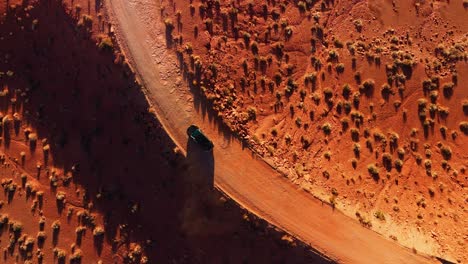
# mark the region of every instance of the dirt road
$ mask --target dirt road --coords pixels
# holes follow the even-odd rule
[[[193,96],[183,81],[177,68],[175,54],[165,48],[164,31],[160,22],[158,4],[153,0],[106,0],[105,5],[115,28],[116,36],[146,89],[147,96],[153,105],[166,129],[180,147],[185,148],[187,141],[185,130],[192,123],[199,125],[215,142],[214,157],[214,185],[237,201],[241,205],[271,223],[285,230],[324,254],[341,263],[431,263],[431,259],[413,253],[408,250],[368,229],[364,228],[357,222],[330,208],[295,186],[272,169],[264,162],[258,159],[247,149],[243,149],[241,143],[230,137],[228,133],[223,132]]]

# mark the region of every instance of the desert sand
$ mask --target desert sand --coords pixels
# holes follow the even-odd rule
[[[99,5],[90,5],[85,1],[64,2],[48,1],[8,1],[8,6],[2,1],[0,5],[0,64],[1,158],[0,179],[4,191],[0,196],[0,242],[3,263],[216,263],[228,261],[236,264],[243,261],[278,263],[287,261],[329,263],[328,259],[310,250],[307,246],[239,207],[231,200],[214,191],[205,168],[197,164],[196,148],[191,155],[183,156],[166,133],[150,108],[134,75],[112,40],[112,30],[108,25]]]
[[[466,183],[467,57],[467,6],[461,1],[368,1],[278,2],[160,1],[11,1],[0,3],[0,106],[2,121],[0,176],[4,193],[0,200],[1,243],[4,263],[432,263],[439,257],[453,262],[466,262]],[[213,153],[204,153],[185,136],[185,128],[192,123],[200,124],[216,145]]]
[[[300,187],[369,228],[406,247],[457,262],[465,261],[466,227],[466,105],[467,39],[466,4],[462,1],[368,1],[276,2],[240,1],[223,3],[216,1],[194,1],[189,4],[176,1],[163,1],[161,6],[147,1],[132,1],[128,6],[137,9],[136,13],[148,21],[160,20],[164,25],[165,46],[176,53],[181,73],[194,93],[201,93],[225,124],[266,160]],[[154,35],[157,31],[151,23],[147,32]],[[155,56],[155,61],[167,59]]]

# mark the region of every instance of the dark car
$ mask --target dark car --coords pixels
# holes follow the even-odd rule
[[[209,151],[213,149],[214,146],[212,141],[207,138],[208,137],[204,135],[200,128],[194,125],[192,125],[188,127],[187,132],[188,136],[195,142],[201,146],[205,151]]]

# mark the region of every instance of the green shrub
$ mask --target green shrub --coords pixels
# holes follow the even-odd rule
[[[359,107],[360,101],[360,94],[359,92],[355,92],[353,95],[353,104],[356,109],[360,108]]]
[[[337,51],[335,50],[330,50],[328,54],[328,60],[331,61],[337,61],[339,57],[339,55]]]
[[[299,1],[297,4],[297,6],[300,12],[303,13],[307,10],[307,7],[305,2],[303,1]]]
[[[382,156],[382,162],[386,167],[390,167],[391,169],[392,163],[392,155],[388,153],[384,153]]]
[[[295,123],[299,128],[302,124],[302,119],[299,117],[297,117],[295,121]]]
[[[390,144],[395,145],[397,145],[399,139],[399,135],[397,133],[393,132],[391,134],[390,132],[389,138]]]
[[[427,159],[424,161],[424,165],[426,169],[427,170],[431,169],[432,165],[432,164],[431,160]]]
[[[453,94],[453,89],[455,86],[455,84],[451,82],[449,83],[447,83],[443,84],[442,88],[444,96],[447,98],[450,98]]]
[[[166,34],[171,34],[174,28],[174,26],[172,20],[170,18],[166,18],[164,21],[165,26],[166,30]]]
[[[83,15],[81,20],[78,24],[78,25],[82,25],[86,27],[87,28],[91,28],[93,23],[93,17],[89,15],[85,15],[87,14]]]
[[[251,36],[248,32],[244,32],[243,35],[244,43],[246,48],[250,47],[249,46]]]
[[[360,32],[362,31],[363,24],[361,19],[357,19],[353,21],[353,23],[357,31]]]
[[[339,73],[343,73],[345,68],[345,67],[344,63],[340,63],[336,65],[335,68],[336,72]]]
[[[301,136],[301,141],[303,149],[308,149],[306,148],[310,147],[311,143],[312,143],[311,139],[307,136]]]
[[[381,89],[381,93],[382,97],[386,100],[388,100],[389,96],[394,94],[394,93],[391,88],[389,84],[386,84],[382,85]]]
[[[65,199],[66,194],[65,193],[60,191],[60,193],[59,191],[56,195],[56,200],[59,202],[63,202]]]
[[[82,254],[81,250],[77,250],[70,256],[69,260],[70,258],[70,263],[81,263],[82,255]],[[141,261],[140,263],[142,263]]]
[[[342,125],[342,130],[345,131],[348,129],[349,125],[349,119],[346,117],[345,117],[340,120]]]
[[[385,216],[383,212],[379,210],[380,211],[376,211],[374,214],[374,216],[378,219],[382,221],[385,221]]]
[[[17,235],[21,234],[21,233],[23,229],[23,224],[20,222],[16,221],[12,221],[11,223],[10,221],[10,229],[13,233]]]
[[[322,125],[322,130],[325,135],[330,135],[331,133],[332,127],[330,123],[326,123]]]
[[[379,171],[376,165],[372,163],[373,164],[369,164],[367,168],[368,170],[368,171],[375,180],[378,180],[379,178]]]
[[[255,107],[250,107],[247,109],[247,113],[248,115],[250,120],[256,120],[257,116],[257,111]]]
[[[60,228],[61,224],[59,220],[57,220],[53,222],[51,226],[52,230],[55,232],[60,230]]]
[[[344,84],[346,85],[343,85],[342,91],[342,95],[345,99],[349,99],[349,95],[350,97],[352,90],[351,92],[351,88],[349,84]]]
[[[270,132],[271,132],[271,133],[275,138],[278,134],[278,130],[276,128],[272,128]]]
[[[437,101],[438,97],[438,91],[431,91],[429,95],[430,98],[432,103],[435,103]]]
[[[361,148],[359,143],[355,143],[353,146],[353,151],[356,157],[359,157],[360,156],[360,152]]]
[[[251,48],[252,53],[255,55],[259,54],[258,53],[258,43],[255,41],[253,41],[250,46]]]
[[[94,228],[93,232],[93,236],[96,237],[101,237],[103,236],[105,232],[104,233],[104,228],[100,226],[98,226]]]
[[[415,154],[415,159],[417,164],[420,165],[422,161],[422,156],[419,154]]]
[[[67,255],[66,251],[63,250],[58,248],[54,248],[53,250],[54,254],[57,258],[59,262],[60,263],[64,262],[64,259],[65,261]]]
[[[452,151],[450,147],[445,145],[440,148],[441,152],[442,155],[445,160],[450,160],[452,155]]]
[[[338,48],[343,48],[344,46],[342,42],[343,41],[338,40],[340,39],[335,38],[333,41],[335,47]]]
[[[316,83],[317,77],[317,72],[312,72],[314,73],[307,74],[304,79],[305,79],[305,84],[308,85],[306,84],[310,83],[314,85]]]
[[[45,241],[46,237],[47,237],[45,232],[43,231],[39,231],[36,237],[39,245],[42,245]]]
[[[405,155],[405,150],[403,148],[399,148],[397,151],[398,155],[400,159],[403,159]]]
[[[361,74],[358,70],[354,75],[354,78],[355,80],[358,84],[361,83]]]
[[[348,114],[351,112],[352,106],[351,102],[347,101],[346,101],[344,102],[343,103],[343,108],[345,113]]]
[[[395,168],[399,171],[401,171],[401,170],[403,166],[403,161],[400,159],[396,159],[394,163]]]
[[[325,99],[328,100],[333,97],[333,91],[332,89],[327,87],[328,88],[325,88],[323,92],[324,94]]]
[[[426,108],[427,104],[427,100],[424,98],[420,98],[419,100],[418,98],[417,104],[418,102],[418,107],[419,111],[424,110]]]
[[[440,117],[443,119],[447,118],[449,114],[449,112],[450,112],[448,107],[438,106],[437,107],[437,112],[438,112]]]
[[[368,79],[364,81],[362,85],[363,89],[365,93],[371,93],[373,90],[375,86],[375,84],[374,80],[370,79]]]
[[[360,133],[358,129],[357,128],[353,128],[350,130],[351,138],[353,141],[357,142],[359,141]]]
[[[98,48],[102,51],[112,52],[114,50],[114,46],[111,38],[107,37],[102,37],[98,45]]]
[[[466,135],[468,135],[468,122],[464,121],[463,121],[459,123],[459,127],[462,132]]]

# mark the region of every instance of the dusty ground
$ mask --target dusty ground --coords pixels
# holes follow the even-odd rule
[[[270,160],[294,182],[323,200],[331,203],[366,226],[411,248],[454,261],[466,262],[467,219],[466,134],[468,89],[466,89],[468,36],[467,9],[462,0],[456,1],[275,1],[241,1],[226,3],[215,1],[191,1],[190,5],[181,1],[164,1],[160,11],[166,26],[166,45],[177,53],[184,76],[193,89],[202,91],[229,127],[250,142],[256,150]]]
[[[240,209],[233,203],[212,190],[212,171],[206,171],[206,158],[193,149],[186,158],[178,154],[173,144],[152,114],[140,89],[122,56],[114,54],[112,42],[107,38],[109,27],[99,12],[100,3],[75,2],[64,1],[65,8],[54,1],[35,2],[31,1],[18,2],[10,1],[0,3],[0,85],[2,89],[0,101],[2,123],[0,179],[5,192],[0,195],[1,245],[4,263],[264,263],[283,263],[328,262],[299,243]]]

